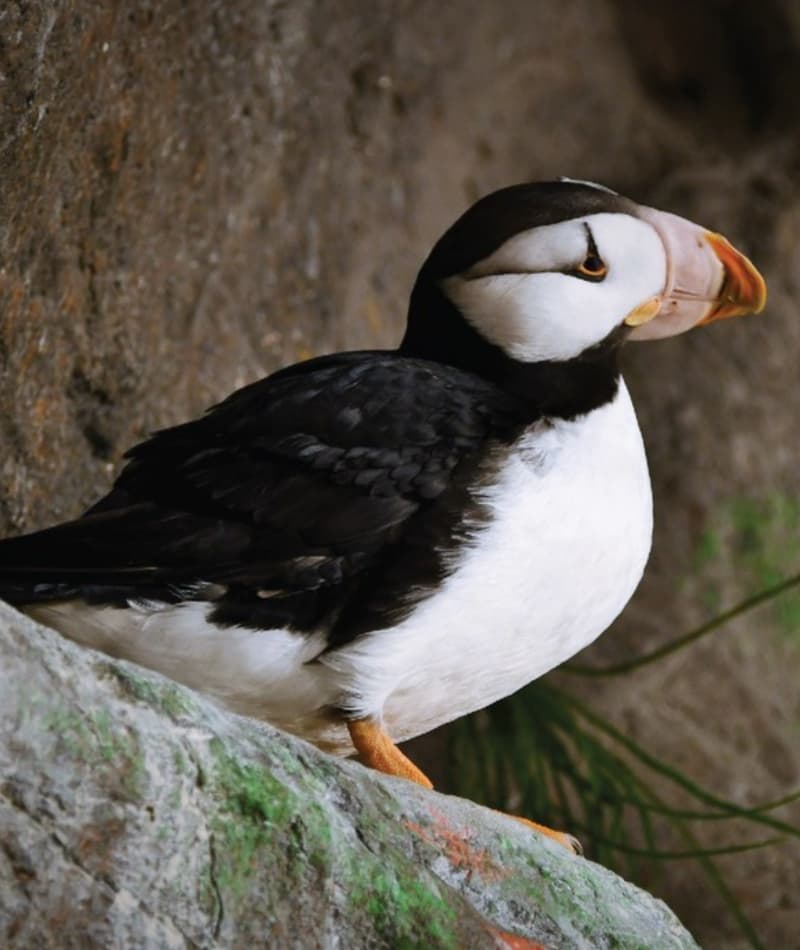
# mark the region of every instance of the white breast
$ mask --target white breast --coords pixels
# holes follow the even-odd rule
[[[482,492],[492,517],[460,558],[440,592],[420,604],[396,629],[377,631],[325,659],[349,688],[355,710],[362,715],[382,715],[394,740],[408,738],[508,695],[578,652],[603,632],[624,607],[640,580],[651,545],[652,505],[648,472],[640,433],[627,389],[622,384],[614,402],[575,421],[536,425],[520,439],[495,484]]]

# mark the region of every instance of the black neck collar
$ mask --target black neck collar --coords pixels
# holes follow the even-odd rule
[[[617,393],[619,383],[618,350],[627,335],[625,328],[616,329],[600,343],[570,360],[527,363],[514,359],[479,335],[440,289],[420,275],[412,293],[406,332],[399,349],[403,355],[445,363],[487,379],[526,403],[534,415],[571,419],[609,403]]]

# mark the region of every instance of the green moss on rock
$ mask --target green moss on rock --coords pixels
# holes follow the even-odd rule
[[[172,719],[191,715],[195,708],[186,692],[167,680],[160,678],[158,680],[137,674],[129,665],[103,664],[103,671],[111,675],[117,683],[124,695],[163,712]]]
[[[377,933],[385,941],[385,945],[400,948],[422,947],[453,948],[457,946],[457,933],[454,928],[456,913],[440,890],[430,879],[423,880],[401,867],[379,867],[376,862],[360,862],[350,865],[345,880],[350,902],[354,913],[367,913]]]

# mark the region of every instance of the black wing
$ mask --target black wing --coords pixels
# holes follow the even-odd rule
[[[386,352],[328,356],[288,368],[237,392],[196,421],[160,432],[128,453],[129,460],[108,496],[75,521],[0,543],[0,595],[16,603],[77,596],[96,602],[121,603],[132,597],[178,601],[200,585],[216,603],[213,616],[219,622],[309,630],[323,623],[343,632],[372,623],[390,599],[386,585],[417,586],[423,575],[437,572],[435,545],[456,530],[468,499],[466,487],[492,445],[509,440],[524,421],[519,403],[479,377],[442,365]]]

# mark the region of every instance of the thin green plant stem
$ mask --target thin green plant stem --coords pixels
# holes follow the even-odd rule
[[[486,744],[482,739],[480,726],[476,718],[471,721],[471,729],[472,733],[470,746],[477,760],[475,774],[481,778],[484,784],[483,793],[487,798],[491,796],[492,790],[491,788],[493,773],[489,766],[488,760],[486,754]]]
[[[624,854],[650,858],[657,860],[681,860],[730,855],[759,849],[773,845],[786,839],[780,836],[764,839],[737,845],[723,846],[716,848],[705,848],[699,845],[695,848],[678,851],[663,851],[656,849],[640,848],[612,838],[598,837],[588,826],[578,825],[577,830],[591,834],[593,842],[604,845],[614,851],[620,852]]]
[[[551,769],[547,757],[539,749],[535,749],[532,758],[533,767],[531,771],[533,772],[533,780],[541,791],[537,793],[538,797],[543,797],[552,791],[552,782]]]
[[[738,808],[734,811],[705,811],[686,809],[678,809],[656,806],[651,806],[651,810],[655,813],[683,820],[694,821],[711,821],[734,820],[738,818],[744,819],[771,811],[800,800],[800,791],[796,791],[782,798],[745,808]],[[621,797],[620,801],[632,807],[638,807],[639,803],[638,799]]]

